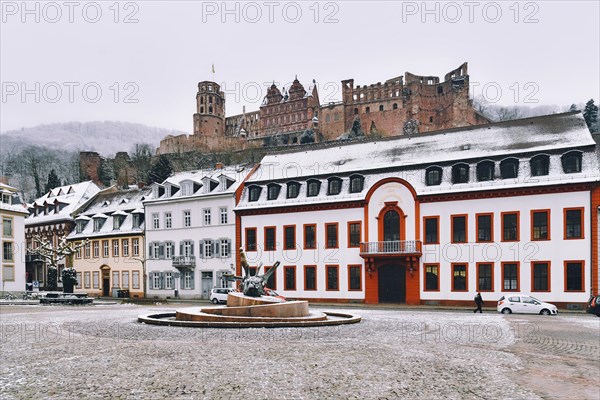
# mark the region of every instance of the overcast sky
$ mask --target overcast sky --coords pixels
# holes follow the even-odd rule
[[[2,1],[0,72],[2,92],[0,132],[53,122],[111,120],[134,122],[191,132],[198,81],[213,79],[212,64],[215,69],[214,80],[224,85],[227,115],[258,109],[268,83],[274,81],[286,86],[297,76],[307,89],[316,79],[322,103],[340,99],[340,80],[352,78],[358,86],[380,82],[408,71],[420,75],[443,75],[465,61],[469,63],[472,95],[485,95],[490,101],[505,105],[572,104],[600,98],[600,13],[598,1],[472,2],[428,2],[392,2],[343,1],[325,2],[229,2],[171,1],[91,2],[54,3],[28,2],[26,11],[21,1]]]

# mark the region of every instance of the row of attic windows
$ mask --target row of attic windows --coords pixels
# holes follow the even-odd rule
[[[192,181],[182,182],[180,187],[174,184],[156,185],[153,188],[153,194],[154,198],[159,198],[166,194],[167,197],[173,197],[176,193],[180,192],[180,196],[189,196],[198,192],[201,188],[205,187],[207,191],[205,193],[211,192],[217,188],[220,182],[206,177],[203,180],[204,184]],[[236,181],[226,176],[223,180],[224,190],[229,189]]]
[[[108,216],[96,216],[92,217],[93,223],[93,232],[99,232],[104,225]],[[132,213],[133,223],[133,229],[139,229],[144,219],[144,213]],[[113,230],[119,230],[126,217],[125,215],[112,215],[113,221]],[[90,220],[84,219],[78,219],[76,222],[76,233],[82,233]]]
[[[30,214],[28,215],[31,217],[42,215],[58,214],[63,209],[68,205],[64,203],[56,202],[54,203],[47,203],[44,205],[35,205],[29,209]]]
[[[561,159],[562,169],[564,173],[579,173],[582,169],[582,152],[578,151],[572,151],[562,155]],[[542,154],[532,157],[529,162],[531,172],[531,176],[545,176],[549,174],[550,166],[550,159],[548,155]],[[495,162],[490,160],[485,160],[478,163],[476,167],[476,177],[478,182],[489,181],[496,179],[495,172]],[[500,162],[500,179],[514,179],[518,177],[519,165],[519,160],[515,158],[508,158]],[[465,163],[460,163],[452,166],[451,177],[451,182],[455,184],[468,183],[470,174],[469,172],[470,166]],[[433,166],[426,169],[426,186],[435,186],[441,184],[443,172],[441,167]]]
[[[332,177],[328,179],[327,190],[327,196],[337,195],[341,193],[343,180],[338,177]],[[352,175],[349,179],[349,193],[361,193],[364,187],[364,177],[360,175]],[[316,179],[309,179],[306,183],[306,197],[315,197],[319,195],[321,187],[321,181]],[[297,198],[300,193],[301,183],[294,181],[286,183],[286,198],[289,199]],[[274,183],[267,184],[267,200],[278,200],[282,185]],[[252,185],[249,189],[248,201],[253,202],[258,201],[263,187]]]

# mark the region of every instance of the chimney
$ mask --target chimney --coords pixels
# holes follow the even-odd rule
[[[216,162],[215,169],[221,170],[223,168],[223,164],[219,162],[217,164]]]

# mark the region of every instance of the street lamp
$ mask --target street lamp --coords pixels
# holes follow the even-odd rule
[[[146,299],[146,291],[147,291],[146,287],[147,283],[146,268],[146,261],[149,259],[145,258],[141,259],[141,258],[132,257],[132,259],[136,260],[142,263],[143,271],[143,298]]]

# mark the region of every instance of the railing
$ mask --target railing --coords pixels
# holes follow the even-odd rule
[[[421,254],[421,241],[380,241],[378,242],[364,242],[360,244],[360,253],[363,254]]]
[[[175,268],[195,268],[196,264],[196,260],[195,257],[183,256],[174,256],[172,260],[172,266]]]
[[[25,258],[26,263],[37,262],[42,262],[44,261],[40,254],[26,254],[26,260]]]

